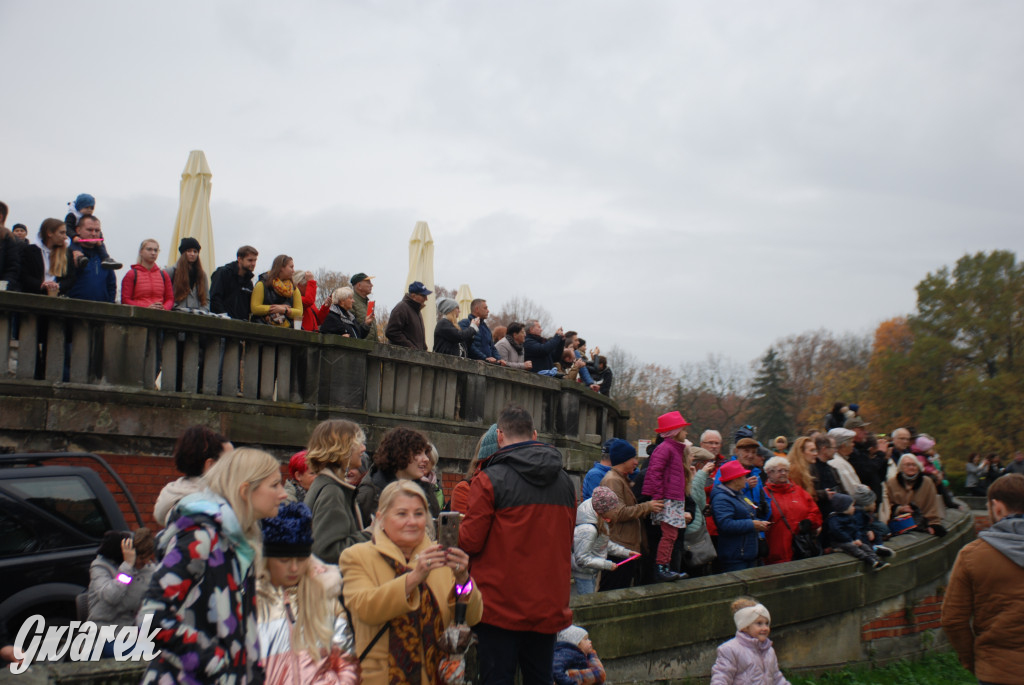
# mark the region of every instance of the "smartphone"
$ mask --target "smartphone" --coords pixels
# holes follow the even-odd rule
[[[636,559],[640,557],[640,553],[636,553],[620,561],[615,564],[615,568],[619,567],[626,563]]]
[[[459,512],[442,512],[438,517],[438,541],[442,548],[458,547],[459,537],[459,528],[462,516]]]
[[[372,317],[374,315],[375,305],[375,301],[369,301],[367,307],[367,315]]]

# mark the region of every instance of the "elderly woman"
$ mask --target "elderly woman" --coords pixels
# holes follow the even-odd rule
[[[793,560],[793,537],[801,525],[806,529],[819,533],[823,522],[822,515],[810,492],[790,481],[790,469],[789,460],[784,457],[774,457],[765,462],[764,469],[769,481],[763,488],[772,502],[771,528],[766,532],[769,551],[765,564],[781,563]]]
[[[916,514],[924,519],[927,525],[925,529],[917,529],[941,537],[947,532],[941,524],[936,488],[932,480],[924,475],[917,457],[912,454],[904,454],[899,461],[897,474],[886,482],[885,488],[892,510],[893,517],[903,514]]]
[[[770,522],[753,519],[757,509],[746,499],[740,496],[750,472],[738,461],[734,460],[725,463],[718,471],[719,483],[714,486],[711,495],[711,510],[718,529],[718,554],[723,572],[738,571],[755,566],[758,553],[758,533],[766,531],[770,528]]]
[[[302,294],[292,280],[295,272],[293,258],[283,254],[275,257],[270,270],[254,285],[250,301],[251,321],[284,328],[293,328],[292,322],[301,320],[303,315]]]
[[[434,343],[433,352],[438,353],[467,358],[469,347],[479,331],[480,318],[476,317],[470,320],[468,328],[462,329],[457,324],[459,310],[458,303],[450,298],[443,298],[437,302],[437,309],[439,317],[434,333]]]
[[[440,509],[433,495],[433,490],[429,483],[421,480],[431,472],[430,444],[424,435],[418,431],[400,426],[390,430],[381,440],[373,456],[373,465],[367,475],[360,482],[356,498],[356,503],[364,521],[369,521],[373,512],[377,510],[379,497],[388,484],[399,479],[407,479],[413,481],[422,488],[429,503],[429,514],[434,518],[440,513]]]
[[[319,330],[322,333],[327,333],[360,339],[365,337],[367,330],[366,326],[373,318],[367,315],[365,323],[357,322],[353,307],[355,299],[354,291],[351,287],[345,286],[335,290],[331,297],[332,303],[326,317]]]
[[[854,439],[856,435],[854,431],[844,428],[834,428],[828,432],[828,436],[835,442],[835,453],[828,462],[836,471],[839,475],[845,494],[852,495],[856,488],[861,482],[853,466],[848,460],[854,449]]]
[[[426,496],[418,484],[402,479],[388,485],[381,495],[374,524],[372,541],[347,548],[341,557],[344,602],[352,614],[357,654],[367,653],[361,662],[363,682],[369,685],[396,683],[438,683],[438,666],[444,655],[438,642],[444,629],[453,619],[456,602],[466,602],[466,624],[473,625],[480,621],[483,604],[481,595],[470,578],[468,555],[457,547],[444,548],[431,542],[426,530],[432,526]]]
[[[365,437],[361,428],[352,421],[336,419],[322,422],[313,430],[305,457],[314,476],[303,501],[312,513],[313,553],[330,564],[337,563],[341,552],[348,547],[369,539],[363,530],[368,521],[364,522],[355,506],[356,488],[347,481],[348,469],[358,465],[365,446]]]
[[[685,549],[684,562],[688,575],[695,577],[710,574],[714,548],[707,527],[707,520],[703,513],[707,504],[707,493],[705,488],[715,467],[715,455],[699,446],[687,449],[687,470],[689,477],[688,494],[696,506],[692,521],[688,523],[684,533]]]

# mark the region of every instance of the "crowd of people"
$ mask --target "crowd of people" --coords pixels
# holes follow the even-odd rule
[[[391,310],[383,331],[379,330],[372,293],[374,277],[362,272],[353,274],[348,284],[327,293],[318,292],[318,284],[310,271],[296,271],[293,258],[284,254],[275,256],[269,269],[257,276],[258,249],[246,244],[238,248],[235,259],[206,275],[199,258],[203,246],[192,236],[180,239],[177,263],[165,270],[157,264],[161,248],[155,238],[143,240],[136,259],[118,285],[115,272],[124,266],[107,253],[94,196],[82,193],[71,203],[65,219],[45,218],[32,241],[23,223],[6,229],[8,206],[0,202],[0,281],[6,290],[103,302],[114,303],[120,291],[120,302],[126,305],[223,317],[248,322],[382,342],[427,351],[426,332],[422,311],[431,290],[418,280],[409,285],[407,293]],[[589,357],[586,342],[573,331],[558,330],[546,338],[538,321],[514,322],[490,330],[487,300],[473,299],[469,316],[459,319],[459,304],[448,297],[437,301],[438,320],[434,329],[433,352],[576,381],[607,396],[613,384],[613,372],[597,347]]]

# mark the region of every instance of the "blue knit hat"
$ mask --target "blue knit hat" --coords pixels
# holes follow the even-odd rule
[[[614,466],[619,465],[637,456],[636,450],[630,442],[620,438],[612,438],[606,442],[610,462]]]
[[[268,557],[309,557],[312,552],[312,516],[308,507],[302,502],[290,502],[281,506],[276,517],[262,519],[263,545],[263,556]]]
[[[95,207],[95,198],[91,195],[87,193],[82,193],[77,196],[74,202],[74,206],[75,210],[80,211],[84,208]]]
[[[499,447],[497,440],[497,423],[491,425],[485,434],[481,442],[477,457],[478,461],[485,459],[498,451]]]

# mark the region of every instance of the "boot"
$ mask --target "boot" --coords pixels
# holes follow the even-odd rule
[[[659,582],[670,582],[678,580],[681,578],[680,574],[673,572],[668,565],[658,564],[655,576]]]
[[[118,270],[124,267],[122,263],[110,257],[109,257],[101,261],[101,268],[109,270]]]

